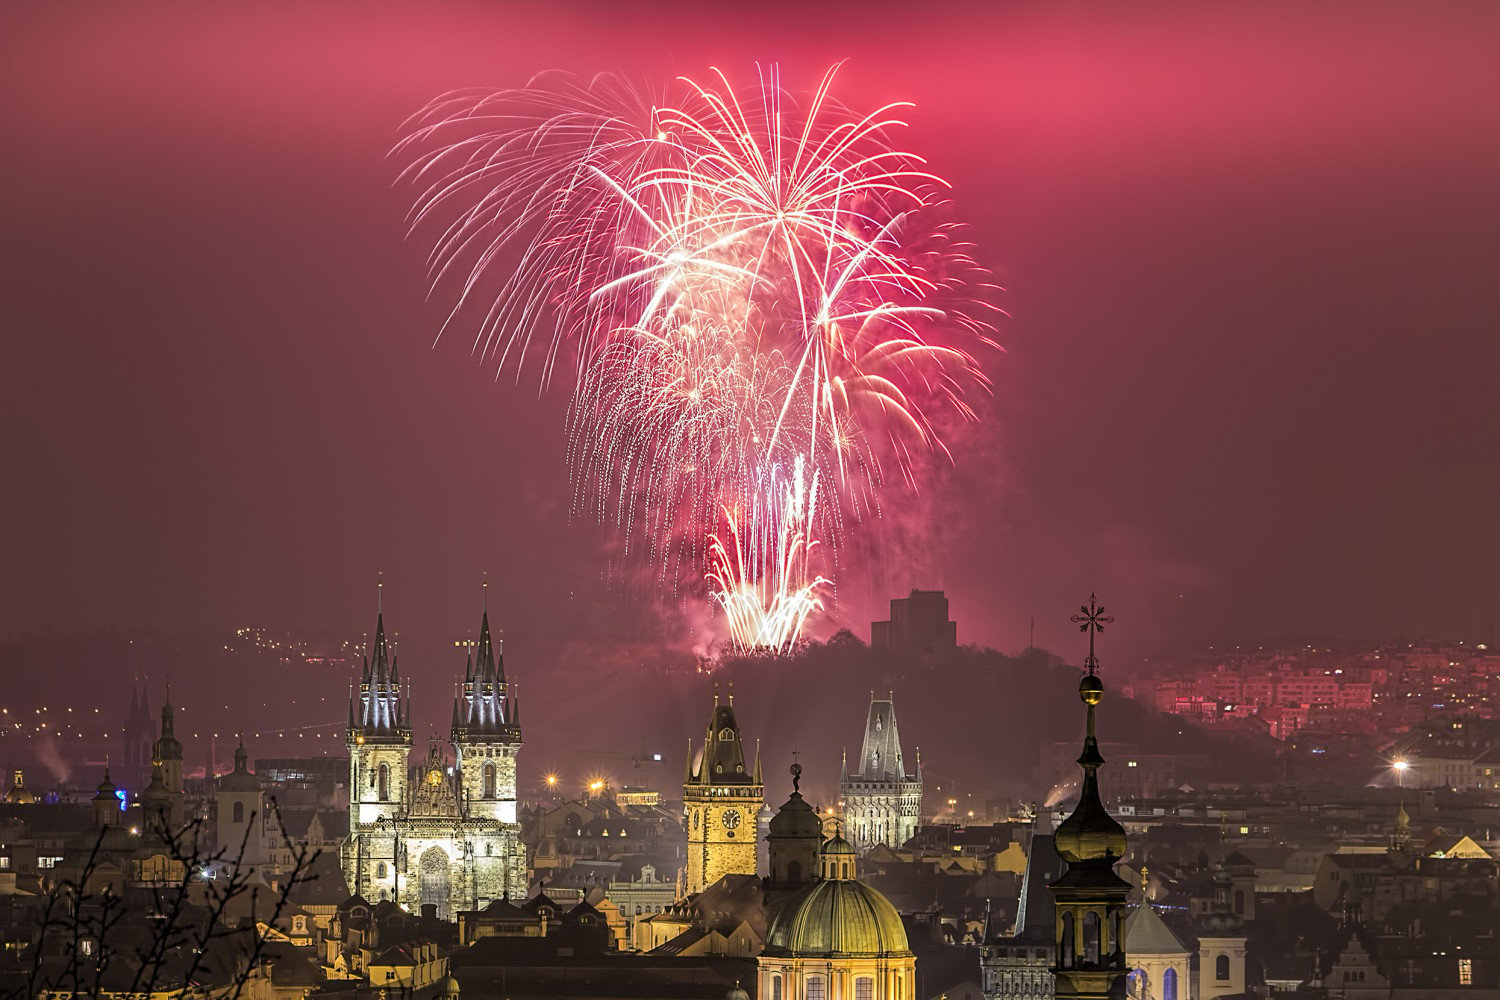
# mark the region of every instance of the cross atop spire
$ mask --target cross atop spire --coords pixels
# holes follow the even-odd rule
[[[1089,652],[1086,665],[1089,674],[1094,675],[1098,668],[1098,661],[1095,651],[1095,635],[1103,632],[1105,624],[1111,624],[1115,621],[1114,617],[1104,615],[1105,608],[1097,603],[1096,595],[1091,593],[1089,605],[1080,606],[1080,614],[1073,615],[1070,620],[1079,625],[1080,631],[1089,633]]]

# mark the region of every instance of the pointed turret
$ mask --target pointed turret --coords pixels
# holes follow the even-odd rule
[[[474,653],[466,658],[465,677],[459,698],[461,703],[455,707],[453,734],[455,740],[519,735],[514,718],[514,706],[508,698],[502,656],[497,654],[486,609],[482,615],[481,631]]]
[[[409,714],[403,702],[395,658],[391,654],[384,627],[383,612],[377,612],[377,628],[370,654],[365,662],[360,685],[358,710],[351,728],[351,737],[356,736],[362,741],[379,741],[402,740],[409,737]]]

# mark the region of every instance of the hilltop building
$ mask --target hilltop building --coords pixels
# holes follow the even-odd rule
[[[341,861],[351,892],[368,900],[388,900],[414,911],[430,903],[445,920],[462,909],[476,910],[494,900],[525,898],[528,886],[516,812],[516,762],[522,744],[517,701],[508,691],[502,656],[495,649],[486,610],[477,647],[468,660],[461,692],[455,698],[449,744],[455,755],[450,759],[434,738],[423,761],[413,768],[409,760],[413,745],[409,696],[402,693],[398,664],[388,647],[381,613],[370,657],[366,659],[357,700],[351,699],[346,740],[349,751],[349,835],[342,848]]]
[[[907,599],[891,599],[890,620],[871,622],[871,645],[875,647],[890,647],[911,649],[926,653],[933,653],[940,649],[951,649],[957,647],[957,624],[948,618],[948,601],[944,591],[926,591],[913,589]]]
[[[840,794],[848,833],[857,850],[863,853],[880,844],[898,850],[914,835],[920,820],[922,785],[920,755],[912,772],[906,770],[892,698],[877,700],[872,695],[863,742],[856,766],[858,772],[850,775],[846,753],[840,780]]]
[[[695,754],[690,743],[683,789],[687,839],[685,890],[688,896],[699,894],[728,874],[754,875],[757,870],[757,818],[764,803],[764,787],[758,755],[752,770],[747,764],[740,731],[733,707],[733,694],[722,704],[717,694],[702,748]]]

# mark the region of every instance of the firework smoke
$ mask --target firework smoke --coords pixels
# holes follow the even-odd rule
[[[784,89],[773,67],[750,92],[736,93],[720,73],[716,89],[679,80],[678,92],[652,99],[614,78],[543,77],[524,90],[445,95],[416,116],[397,152],[412,159],[405,175],[418,189],[412,227],[436,231],[430,261],[435,285],[459,286],[450,325],[467,306],[483,308],[474,348],[503,367],[534,367],[546,386],[563,358],[574,365],[569,447],[577,507],[619,526],[667,587],[706,584],[726,614],[736,645],[787,649],[831,588],[838,541],[848,525],[878,513],[878,489],[891,475],[911,481],[913,451],[944,450],[932,420],[938,409],[972,418],[964,393],[988,386],[972,351],[991,342],[986,278],[941,212],[943,182],[889,143],[899,105],[856,116],[830,97],[833,70],[803,102]]]

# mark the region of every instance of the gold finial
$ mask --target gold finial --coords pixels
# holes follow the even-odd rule
[[[1149,881],[1148,867],[1143,864],[1140,871],[1140,879],[1142,898],[1142,902],[1145,903],[1149,901],[1148,891]]]

